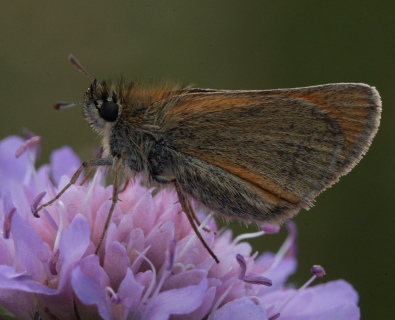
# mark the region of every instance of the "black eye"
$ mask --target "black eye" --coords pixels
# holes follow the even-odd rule
[[[103,102],[99,111],[101,119],[102,118],[108,122],[113,122],[117,119],[118,115],[118,109],[119,109],[118,105],[114,102],[108,101],[104,101],[106,102]]]

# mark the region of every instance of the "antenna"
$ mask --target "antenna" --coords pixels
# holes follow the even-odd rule
[[[71,54],[69,56],[69,61],[80,71],[92,80],[93,83],[95,80],[95,78],[87,72],[87,71],[75,57]]]
[[[59,110],[69,108],[78,105],[82,105],[85,103],[83,102],[58,102],[54,104],[54,109]]]
[[[69,56],[69,60],[71,63],[73,65],[81,72],[87,76],[93,83],[95,85],[99,85],[97,86],[102,87],[102,85],[95,80],[97,79],[93,77],[81,64],[71,53]],[[85,103],[84,101],[80,102],[62,102],[64,101],[55,103],[54,107],[57,111],[58,110],[64,109],[79,105],[83,105]]]

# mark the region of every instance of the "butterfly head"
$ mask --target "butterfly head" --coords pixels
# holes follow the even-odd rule
[[[118,96],[115,90],[109,86],[104,82],[99,84],[95,78],[84,96],[84,103],[83,112],[86,119],[93,129],[100,134],[105,130],[113,126],[119,119],[121,112],[121,107]]]

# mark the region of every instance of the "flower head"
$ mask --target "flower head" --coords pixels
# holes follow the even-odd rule
[[[285,282],[296,269],[295,245],[296,233],[294,224],[289,224],[290,235],[277,254],[269,253],[258,255],[244,239],[274,232],[278,229],[265,225],[262,232],[242,235],[234,239],[230,230],[219,231],[210,215],[206,220],[202,212],[196,212],[212,232],[201,231],[205,240],[222,262],[217,264],[195,235],[173,192],[164,190],[159,192],[143,187],[137,182],[129,185],[120,195],[106,236],[99,253],[95,253],[111,204],[112,186],[105,187],[101,184],[102,176],[100,172],[84,184],[71,186],[59,199],[40,213],[40,218],[35,218],[30,211],[40,203],[51,200],[68,182],[80,163],[78,158],[68,147],[53,151],[50,164],[35,170],[34,165],[38,152],[38,138],[32,137],[26,142],[16,137],[8,137],[0,142],[0,221],[3,227],[0,239],[0,304],[21,319],[31,319],[38,315],[43,319],[90,319],[100,317],[104,319],[253,319],[359,319],[358,295],[350,285],[341,280],[297,291],[286,286]],[[316,266],[314,271],[321,276],[326,272]]]

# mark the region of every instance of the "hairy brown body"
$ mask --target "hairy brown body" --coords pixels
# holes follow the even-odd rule
[[[377,91],[372,87],[362,84],[334,84],[303,88],[255,91],[233,91],[180,88],[169,84],[153,87],[127,86],[103,84],[87,94],[85,100],[100,99],[105,100],[115,92],[120,109],[118,120],[108,128],[98,128],[88,112],[88,119],[96,130],[104,136],[104,148],[107,154],[117,159],[134,173],[142,173],[150,182],[157,181],[164,182],[163,177],[175,178],[185,193],[210,209],[227,217],[247,221],[280,223],[296,214],[302,208],[309,208],[317,195],[337,181],[339,177],[349,172],[367,150],[378,127],[380,115],[380,101]]]

